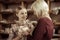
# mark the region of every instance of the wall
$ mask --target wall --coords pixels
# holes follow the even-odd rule
[[[51,9],[56,7],[60,7],[60,2],[51,2]]]

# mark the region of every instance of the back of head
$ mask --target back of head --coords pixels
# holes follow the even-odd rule
[[[45,1],[43,0],[35,0],[38,1]]]
[[[38,18],[43,17],[49,17],[47,18],[51,19],[48,12],[49,12],[49,8],[47,4],[44,0],[37,0],[32,4],[31,8],[34,12],[34,13]],[[40,2],[39,3],[39,1],[40,1]]]

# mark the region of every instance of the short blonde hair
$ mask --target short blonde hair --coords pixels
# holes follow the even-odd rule
[[[46,17],[50,18],[49,15],[48,11],[49,13],[49,8],[46,2],[45,1],[41,1],[39,0],[38,2],[36,1],[32,4],[31,9],[34,10],[34,14],[38,17],[40,18],[41,17]],[[39,1],[40,1],[40,2],[39,3]]]

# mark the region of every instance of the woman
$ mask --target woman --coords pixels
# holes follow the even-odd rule
[[[27,10],[24,8],[20,7],[19,9],[18,7],[18,13],[16,14],[19,20],[15,22],[17,23],[16,24],[12,24],[12,26],[9,36],[8,40],[26,40],[28,34],[30,34],[30,33],[33,29],[34,28],[32,24],[27,18]]]
[[[32,36],[28,36],[27,40],[51,40],[51,39],[53,35],[53,28],[54,28],[52,20],[50,17],[48,11],[49,13],[49,9],[47,3],[43,0],[37,0],[32,4],[31,9],[34,11],[34,15],[36,15],[38,20],[36,21],[38,22],[36,27],[33,32],[33,35]]]

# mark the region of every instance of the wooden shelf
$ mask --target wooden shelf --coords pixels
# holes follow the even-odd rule
[[[9,33],[5,32],[6,31],[2,29],[1,31],[0,29],[0,34],[7,34]]]
[[[0,24],[15,24],[15,22],[11,22],[10,20],[10,22],[6,21],[0,21]]]
[[[36,0],[1,0],[0,3],[8,5],[17,4],[21,4],[22,1],[28,4],[29,3],[30,4],[34,2]]]
[[[60,22],[55,22],[54,25],[60,25]]]
[[[60,38],[60,34],[53,34],[53,38]]]
[[[4,9],[6,10],[2,10],[1,9],[0,14],[11,14],[15,12],[11,9]]]

